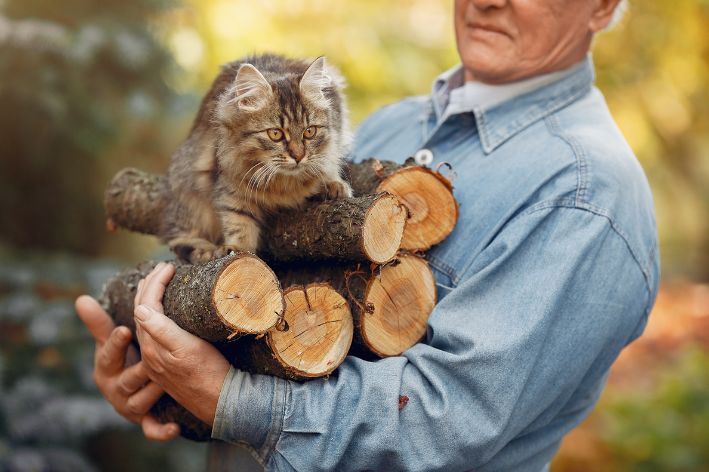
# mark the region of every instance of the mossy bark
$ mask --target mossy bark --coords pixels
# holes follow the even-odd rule
[[[414,165],[413,160],[407,160],[403,165],[392,161],[381,160],[370,158],[357,163],[353,163],[349,164],[350,183],[354,194],[358,196],[371,194],[379,192],[378,188],[382,181],[402,168]]]
[[[119,172],[112,180],[105,191],[104,200],[105,209],[108,216],[108,227],[112,229],[118,227],[147,234],[157,235],[160,223],[169,199],[169,185],[166,177],[150,174],[134,168],[126,168]]]
[[[202,264],[192,265],[173,262],[177,265],[175,274],[167,286],[163,299],[165,315],[185,330],[201,338],[212,342],[226,340],[234,331],[217,312],[212,296],[216,282],[224,269],[235,259],[241,257],[256,257],[248,253],[231,255]],[[135,328],[133,317],[134,303],[138,282],[149,274],[157,263],[153,262],[145,262],[132,269],[126,269],[109,280],[104,287],[100,300],[104,308],[113,318],[117,324],[127,326],[134,332]]]
[[[391,205],[398,207],[398,203],[393,197],[385,195],[365,195],[357,198],[307,203],[302,209],[282,211],[272,216],[262,229],[260,254],[269,260],[283,261],[332,259],[345,261],[368,260],[371,256],[366,249],[371,245],[365,241],[364,227],[369,211],[375,203],[382,204],[381,199],[392,199]],[[111,182],[105,194],[105,206],[110,225],[157,236],[169,195],[166,177],[132,169],[123,169]],[[381,232],[372,237],[395,240],[397,249],[404,229],[393,225],[381,224]]]
[[[369,210],[381,199],[392,199],[391,205],[399,205],[389,194],[375,194],[350,199],[332,200],[311,204],[296,212],[282,212],[268,222],[266,236],[263,240],[264,258],[281,262],[304,260],[321,260],[325,259],[344,261],[369,260],[370,255],[366,253],[364,227]]]

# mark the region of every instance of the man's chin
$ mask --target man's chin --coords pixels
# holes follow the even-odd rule
[[[514,81],[516,69],[512,65],[508,65],[502,54],[498,50],[484,46],[473,53],[465,55],[461,54],[463,66],[465,70],[465,81],[477,81],[489,84],[500,84]]]

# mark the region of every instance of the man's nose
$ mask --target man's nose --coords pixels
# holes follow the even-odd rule
[[[287,148],[290,156],[298,163],[303,159],[305,155],[305,151],[304,146],[301,142],[297,142],[297,140],[291,140],[288,144]]]
[[[505,6],[508,2],[508,0],[469,0],[476,8],[480,10],[484,10],[490,8],[501,8]]]

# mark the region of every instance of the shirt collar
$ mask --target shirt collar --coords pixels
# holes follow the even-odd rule
[[[593,64],[589,54],[584,60],[565,70],[534,77],[513,83],[501,85],[491,85],[474,82],[464,82],[462,65],[459,65],[441,74],[434,83],[431,97],[433,109],[439,123],[456,114],[472,112],[475,116],[483,149],[488,154],[508,139],[530,125],[580,97],[589,90],[594,80]]]

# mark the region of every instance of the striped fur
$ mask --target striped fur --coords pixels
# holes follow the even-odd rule
[[[343,163],[351,142],[346,105],[341,91],[343,81],[335,68],[326,66],[322,57],[312,62],[273,55],[259,55],[245,58],[225,65],[202,102],[189,136],[173,156],[168,173],[173,196],[161,231],[161,238],[183,257],[198,262],[224,255],[230,248],[256,252],[262,222],[267,214],[278,209],[299,207],[309,196],[321,193],[334,197],[351,196],[351,189],[341,176]],[[282,130],[284,139],[277,142],[269,138],[268,129]],[[317,133],[308,140],[303,133],[312,125]]]

